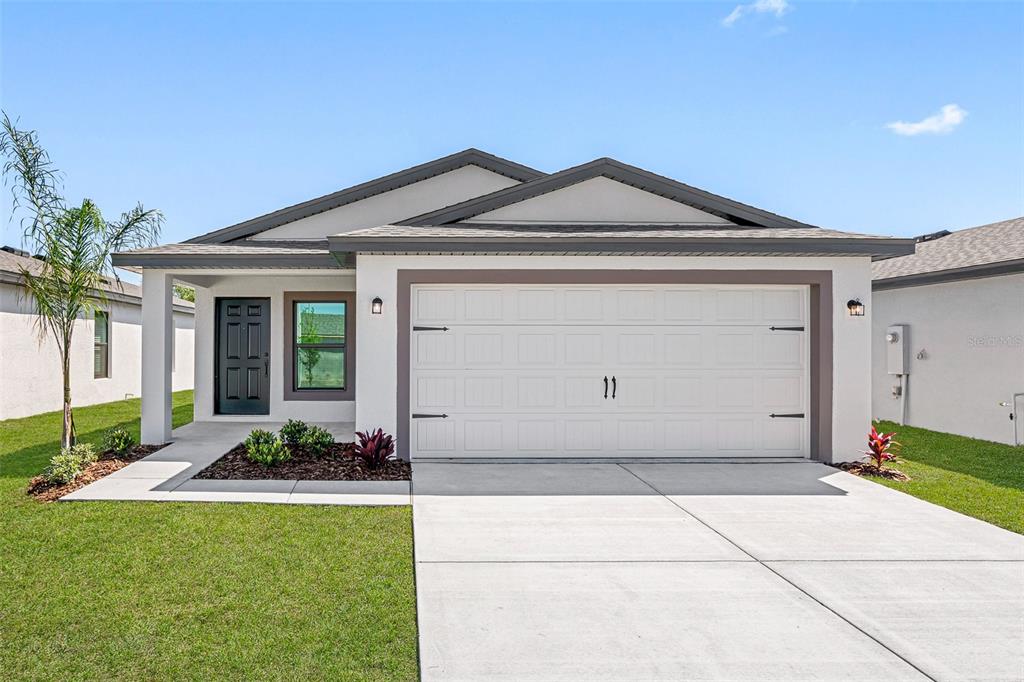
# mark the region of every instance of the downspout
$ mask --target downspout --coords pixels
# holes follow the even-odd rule
[[[1015,446],[1020,446],[1022,443],[1019,433],[1024,430],[1024,427],[1019,427],[1016,422],[1017,418],[1017,399],[1024,396],[1024,392],[1020,392],[1012,394],[1010,408],[1011,408],[1010,419],[1013,420],[1014,442]]]

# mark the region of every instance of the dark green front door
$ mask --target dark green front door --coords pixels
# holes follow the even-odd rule
[[[269,414],[270,338],[270,299],[259,298],[234,299],[218,298],[217,303],[217,368],[216,413],[221,414]]]

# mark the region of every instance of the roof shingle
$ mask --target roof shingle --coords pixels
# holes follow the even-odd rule
[[[985,266],[1024,260],[1024,216],[1008,220],[956,231],[944,237],[918,243],[914,254],[873,263],[873,280],[878,281]]]

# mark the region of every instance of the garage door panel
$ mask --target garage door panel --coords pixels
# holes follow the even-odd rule
[[[596,286],[459,286],[427,285],[414,287],[413,325],[448,328],[413,332],[410,379],[412,411],[419,414],[446,414],[447,418],[412,420],[413,456],[462,457],[656,456],[675,457],[712,457],[807,456],[809,418],[771,418],[769,414],[806,415],[809,392],[807,332],[801,330],[771,330],[770,326],[805,327],[808,300],[807,287]]]
[[[802,457],[805,425],[796,420],[768,419],[763,414],[709,415],[682,417],[675,415],[628,416],[612,421],[602,415],[584,414],[555,417],[533,414],[520,415],[464,414],[445,419],[416,420],[414,432],[417,442],[416,453],[420,456],[445,457],[556,457],[577,456],[600,457]]]
[[[463,295],[463,307],[464,315],[461,321],[468,323],[489,323],[500,322],[506,319],[507,313],[504,295],[501,289],[467,289]],[[448,320],[453,321],[454,317]]]

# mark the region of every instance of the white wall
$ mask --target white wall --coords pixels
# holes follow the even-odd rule
[[[259,233],[250,239],[322,239],[329,235],[388,224],[451,205],[520,183],[515,180],[476,166],[470,165],[406,186]]]
[[[270,270],[265,273],[234,276],[220,276],[210,287],[196,287],[196,323],[195,392],[194,415],[196,420],[245,421],[282,421],[293,418],[309,421],[353,421],[355,414],[353,401],[284,401],[284,394],[284,348],[285,334],[283,293],[290,292],[354,291],[355,276],[350,272],[327,276],[275,275]],[[270,369],[270,415],[214,415],[215,375],[215,301],[216,297],[269,297],[271,306]],[[356,346],[357,360],[362,349]]]
[[[731,224],[728,220],[681,203],[604,177],[597,177],[570,186],[469,218],[466,222],[538,223],[699,223]]]
[[[23,297],[21,287],[3,283],[0,287],[0,419],[16,418],[62,409],[62,379],[57,344],[48,333],[40,342],[32,301]],[[72,403],[75,407],[138,397],[141,393],[141,305],[110,301],[108,307],[110,318],[109,342],[110,365],[109,378],[94,378],[94,322],[92,318],[78,320],[72,341]],[[175,330],[175,364],[172,378],[174,390],[190,389],[193,384],[194,319],[191,313],[176,312],[174,316]]]
[[[872,411],[876,418],[899,421],[899,402],[891,396],[892,386],[898,382],[897,377],[887,374],[885,328],[896,323],[910,325],[907,336],[910,375],[907,392],[907,423],[914,426],[1013,444],[1015,423],[1009,420],[1010,407],[999,406],[999,402],[1011,402],[1012,393],[1024,392],[1024,274],[1020,274],[875,292],[872,341],[873,367]],[[1019,410],[1017,418],[1024,419],[1024,410]],[[916,355],[922,351],[926,355],[919,360]]]
[[[357,328],[357,391],[356,428],[380,426],[395,434],[398,420],[396,412],[397,372],[395,357],[397,338],[396,315],[398,269],[701,269],[770,269],[831,270],[833,274],[833,325],[834,337],[833,378],[833,461],[858,460],[870,425],[871,409],[871,373],[870,340],[871,330],[870,259],[865,257],[831,258],[755,257],[672,257],[458,256],[385,256],[359,255],[356,272]],[[856,318],[847,316],[846,301],[857,297],[867,304],[867,316]],[[376,295],[384,300],[384,314],[370,314],[370,303]]]

